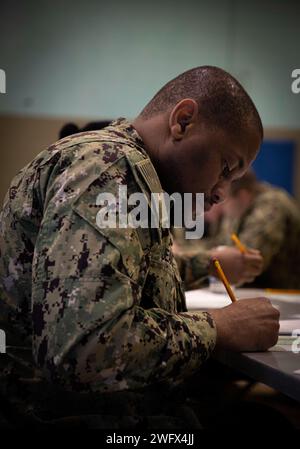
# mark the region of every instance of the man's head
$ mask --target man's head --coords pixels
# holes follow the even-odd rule
[[[133,123],[144,140],[150,156],[159,174],[165,190],[169,193],[178,192],[182,193],[189,192],[194,193],[201,192],[205,193],[205,203],[207,211],[214,203],[222,202],[232,180],[242,176],[257,154],[263,135],[262,124],[258,113],[252,101],[239,82],[222,69],[209,66],[202,66],[185,72],[165,85],[146,106]]]
[[[239,218],[251,207],[256,196],[260,192],[262,188],[261,183],[257,179],[254,172],[250,168],[244,176],[239,179],[232,182],[229,192],[228,198],[222,206],[225,215],[232,219]]]

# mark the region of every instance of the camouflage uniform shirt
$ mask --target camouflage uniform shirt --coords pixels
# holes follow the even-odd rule
[[[16,175],[6,196],[1,215],[0,250],[0,267],[1,281],[5,295],[0,305],[1,327],[8,330],[7,340],[8,352],[13,357],[20,347],[45,378],[67,390],[85,392],[111,392],[146,387],[162,380],[172,383],[179,382],[197,370],[214,349],[216,338],[215,324],[207,312],[187,312],[182,280],[171,250],[172,240],[170,231],[160,226],[156,229],[126,229],[98,228],[96,221],[97,211],[96,198],[101,191],[117,194],[119,185],[127,185],[128,193],[143,192],[148,198],[152,191],[161,191],[160,182],[139,135],[128,121],[120,119],[104,130],[82,133],[64,138],[41,153]],[[207,265],[195,257],[180,261],[180,272],[187,279],[207,275]]]

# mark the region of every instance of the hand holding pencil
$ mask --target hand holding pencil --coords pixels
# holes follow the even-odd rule
[[[210,252],[211,256],[211,275],[216,276],[216,269],[213,262],[214,258],[218,260],[229,282],[234,285],[252,282],[261,272],[263,267],[263,260],[261,255],[258,251],[247,248],[246,252],[243,252],[235,247],[231,246],[223,246],[212,249]]]
[[[279,326],[279,314],[278,310],[274,308],[269,300],[264,297],[247,299],[238,302],[234,294],[227,278],[218,260],[214,258],[213,262],[218,275],[224,286],[232,302],[231,305],[218,310],[213,310],[210,312],[215,322],[217,329],[217,347],[223,349],[229,349],[235,351],[254,351],[265,350],[276,344],[278,338]]]
[[[279,313],[277,309],[273,307],[270,301],[266,298],[262,297],[256,298],[242,299],[232,303],[224,308],[210,310],[210,313],[216,325],[217,335],[217,348],[223,350],[225,349],[238,352],[243,351],[263,351],[275,345],[278,339],[279,325]]]
[[[237,300],[219,260],[213,257],[213,264],[219,278],[222,282],[231,300],[232,304],[219,310],[211,310],[211,315],[215,322],[217,329],[217,348],[235,351],[258,351],[265,350],[276,344],[278,338],[279,326],[279,311],[275,309],[267,298],[256,298],[246,299],[237,302]],[[236,235],[235,241],[241,255],[245,258],[249,251],[239,240]]]

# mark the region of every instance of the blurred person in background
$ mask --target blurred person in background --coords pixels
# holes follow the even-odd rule
[[[61,129],[59,133],[59,137],[60,139],[68,136],[82,132],[98,130],[102,129],[106,127],[110,124],[111,120],[101,120],[103,121],[88,122],[84,127],[80,128],[75,123],[71,123],[71,122],[64,125]]]
[[[267,288],[300,289],[300,252],[299,248],[300,236],[300,210],[297,203],[285,190],[257,180],[253,171],[249,170],[242,178],[233,182],[230,191],[228,199],[223,205],[223,215],[221,229],[219,235],[215,240],[215,244],[232,244],[230,236],[233,232],[237,234],[244,245],[250,248],[254,248],[260,251],[263,257],[263,272],[252,282],[252,287]]]
[[[232,242],[223,243],[223,231],[224,207],[224,202],[213,206],[209,211],[205,213],[204,222],[204,234],[202,238],[198,240],[185,239],[185,228],[172,228],[173,240],[173,250],[175,258],[190,257],[194,255],[204,260],[208,259],[211,261],[210,266],[209,275],[215,277],[216,273],[212,264],[213,259],[217,258],[220,262],[225,273],[230,282],[235,285],[240,285],[253,282],[257,276],[261,274],[263,267],[262,257],[260,251],[249,247],[246,254],[242,254],[238,248],[232,246]],[[199,278],[195,276],[193,279],[185,279],[185,289],[190,290],[205,287],[209,284],[209,278]]]
[[[207,252],[220,259],[231,280],[230,271],[234,269],[234,258],[239,252],[233,245],[231,238],[232,233],[236,233],[247,248],[250,255],[254,249],[260,252],[263,258],[263,264],[256,278],[251,281],[243,282],[241,272],[236,274],[236,283],[258,288],[300,289],[300,253],[299,249],[300,233],[300,210],[295,200],[284,190],[258,180],[253,171],[249,170],[243,177],[233,182],[230,189],[228,197],[225,202],[215,206],[205,215],[206,231],[204,238],[195,243],[197,251]],[[190,250],[192,241],[184,240],[184,230],[178,228],[174,233],[176,247],[174,251],[186,252]]]

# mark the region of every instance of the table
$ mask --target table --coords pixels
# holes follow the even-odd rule
[[[300,371],[297,375],[295,371],[300,369],[300,353],[286,352],[276,352],[272,351],[247,353],[236,353],[228,351],[216,352],[214,357],[220,362],[232,368],[241,372],[251,378],[270,386],[292,398],[300,402]],[[300,295],[294,295],[285,299],[276,299],[274,295],[269,296],[274,306],[278,307],[281,315],[280,319],[300,319]],[[262,290],[246,289],[236,289],[236,297],[241,298],[260,296],[266,296],[266,292]],[[299,339],[299,350],[300,348],[300,337]]]
[[[251,378],[270,386],[279,391],[300,402],[300,375],[293,372],[300,369],[300,354],[296,354],[292,352],[276,352],[236,353],[227,351],[222,353],[216,353],[215,358],[222,363],[241,372]]]

